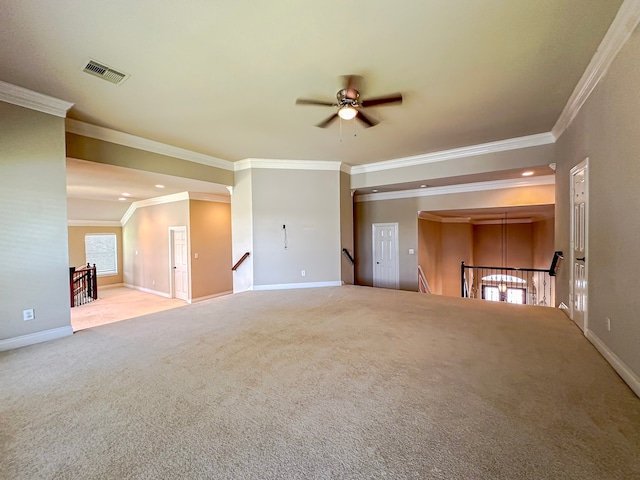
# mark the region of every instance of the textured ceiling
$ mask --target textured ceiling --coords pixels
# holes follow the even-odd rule
[[[302,160],[338,160],[355,165],[550,131],[618,10],[622,0],[466,0],[440,1],[326,0],[321,2],[269,1],[205,1],[115,0],[100,2],[93,0],[0,0],[0,80],[76,103],[68,115],[72,118],[232,161],[250,157]],[[333,100],[343,74],[359,74],[366,78],[360,93],[366,98],[401,91],[406,101],[400,106],[371,107],[367,112],[382,122],[368,130],[353,122],[337,122],[325,130],[312,126],[332,113],[331,107],[295,106],[297,96]],[[81,71],[89,57],[132,75],[118,87]]]

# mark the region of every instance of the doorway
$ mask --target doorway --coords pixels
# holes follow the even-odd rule
[[[587,313],[588,309],[588,226],[588,158],[572,168],[570,172],[571,181],[570,186],[570,226],[571,230],[570,239],[571,264],[570,277],[570,315],[572,319],[585,333],[588,329]]]
[[[189,254],[188,256],[187,233],[186,226],[178,226],[176,227],[169,227],[170,255],[170,272],[171,298],[175,298],[187,301],[189,289],[188,266]]]
[[[373,253],[373,286],[382,288],[399,289],[399,257],[398,234],[398,223],[377,223],[372,225]]]

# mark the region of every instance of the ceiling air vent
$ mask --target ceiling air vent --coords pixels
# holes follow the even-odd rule
[[[103,79],[115,84],[118,85],[122,84],[129,76],[128,74],[120,72],[104,64],[97,62],[93,60],[89,60],[86,64],[83,70],[85,72]]]

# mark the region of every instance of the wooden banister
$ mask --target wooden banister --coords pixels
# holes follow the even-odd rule
[[[246,252],[236,263],[232,268],[232,271],[236,271],[241,264],[250,256],[250,252]]]

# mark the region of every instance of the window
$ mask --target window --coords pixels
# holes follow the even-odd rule
[[[98,275],[114,275],[118,273],[117,264],[117,243],[115,234],[87,234],[85,237],[85,246],[86,262],[92,265],[95,264]]]

